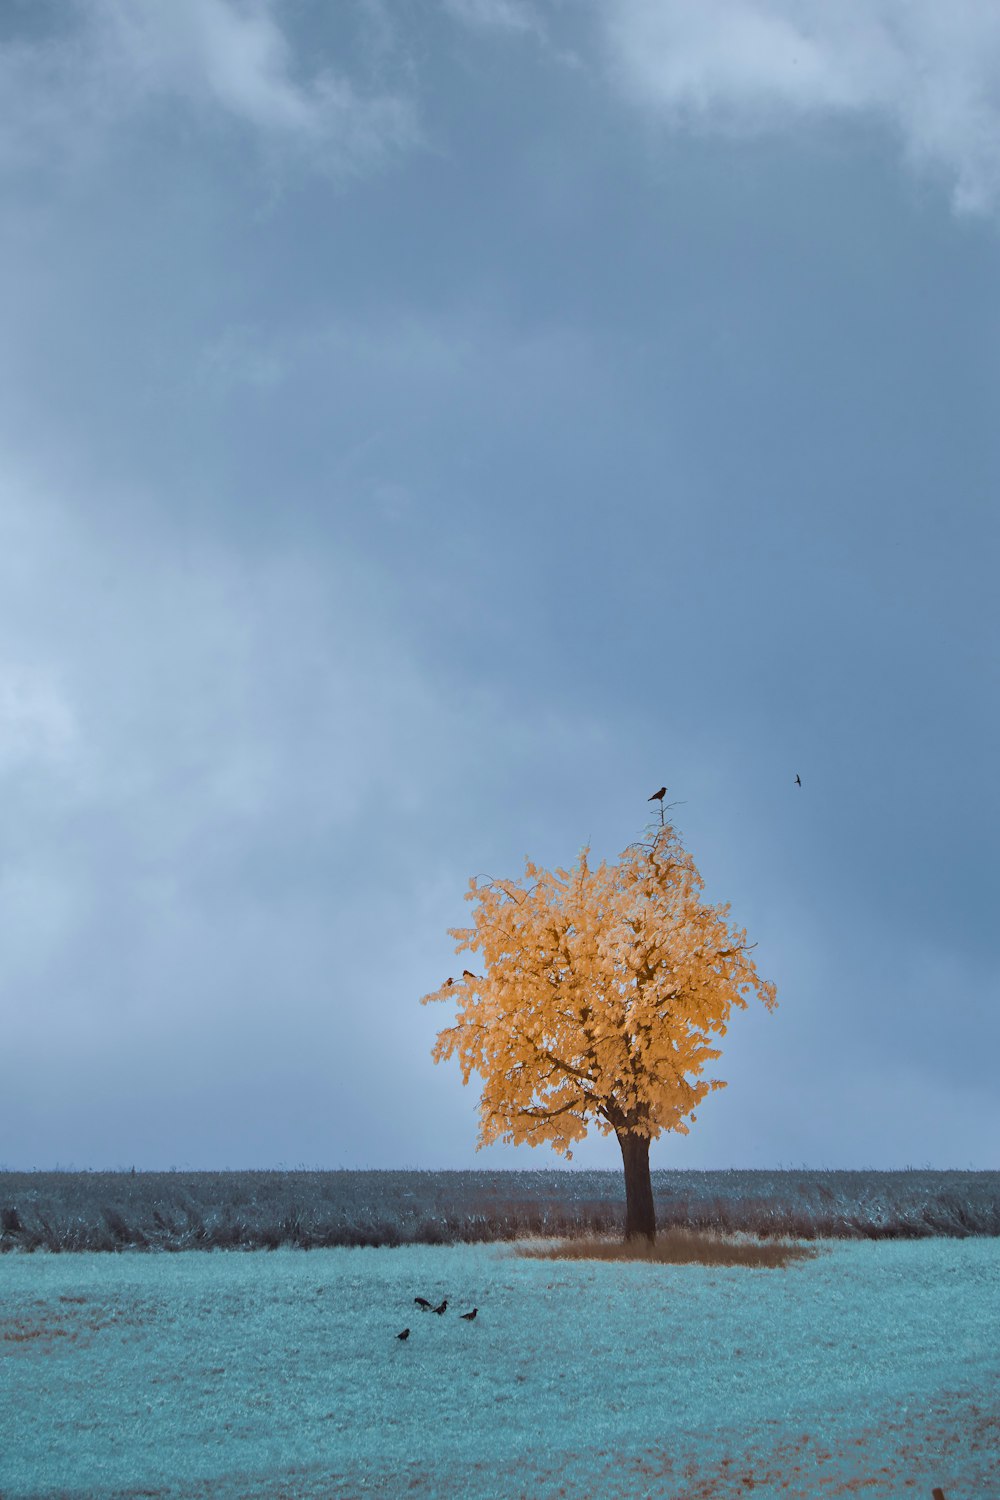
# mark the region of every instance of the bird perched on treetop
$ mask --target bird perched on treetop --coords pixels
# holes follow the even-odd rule
[[[801,787],[801,780],[799,775],[797,773],[795,780],[796,784]]]
[[[646,800],[658,800],[662,802],[666,792],[667,788],[664,786]]]
[[[476,979],[477,977],[466,968],[463,972],[463,977],[471,979]]]

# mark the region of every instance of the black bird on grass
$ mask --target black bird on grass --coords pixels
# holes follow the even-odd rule
[[[414,1297],[414,1302],[426,1311],[433,1310],[432,1305],[429,1300],[420,1296]]]
[[[446,1311],[448,1304],[447,1299],[444,1299],[439,1305],[431,1310],[437,1314],[441,1315]]]
[[[801,787],[802,783],[799,775],[797,773],[795,780],[795,784]]]
[[[667,788],[664,786],[646,800],[658,800],[662,802],[666,792]]]
[[[475,1306],[470,1312],[460,1315],[460,1318],[464,1320],[471,1321],[476,1318],[478,1309]]]
[[[406,1328],[395,1336],[398,1340],[405,1341],[409,1336],[410,1332],[409,1328]]]

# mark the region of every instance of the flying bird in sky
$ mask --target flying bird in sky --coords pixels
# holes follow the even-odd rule
[[[801,780],[799,775],[797,773],[795,780],[796,784],[801,787]]]
[[[664,786],[646,800],[658,800],[662,802],[666,792],[667,788]]]

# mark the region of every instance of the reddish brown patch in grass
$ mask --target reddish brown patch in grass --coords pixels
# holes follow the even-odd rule
[[[733,1432],[719,1435],[719,1448],[729,1449],[713,1461],[685,1462],[665,1450],[648,1449],[640,1455],[622,1455],[616,1463],[616,1474],[634,1473],[638,1481],[635,1490],[652,1500],[731,1500],[756,1493],[796,1500],[833,1500],[856,1495],[868,1500],[897,1500],[910,1493],[918,1500],[940,1481],[947,1495],[961,1487],[959,1475],[967,1474],[964,1494],[1000,1495],[1000,1405],[971,1401],[966,1393],[943,1393],[923,1407],[914,1407],[831,1443],[829,1434],[802,1432],[786,1437],[773,1419],[755,1435]],[[977,1478],[968,1473],[970,1463],[982,1462]]]
[[[50,1323],[40,1319],[16,1318],[0,1325],[0,1343],[19,1345],[38,1343],[48,1343],[61,1338],[75,1340],[79,1333],[57,1323]]]
[[[110,1316],[96,1309],[83,1311],[83,1305],[89,1299],[61,1295],[58,1300],[64,1306],[58,1307],[43,1301],[36,1301],[32,1306],[39,1309],[0,1321],[0,1351],[6,1346],[11,1349],[35,1349],[40,1352],[53,1352],[59,1339],[73,1343],[82,1337],[89,1342],[89,1337],[105,1329],[140,1325],[145,1320],[136,1317]]]

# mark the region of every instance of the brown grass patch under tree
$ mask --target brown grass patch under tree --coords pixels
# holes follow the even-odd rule
[[[763,1242],[747,1237],[724,1236],[717,1233],[674,1227],[660,1233],[654,1241],[641,1236],[625,1240],[603,1236],[581,1236],[550,1244],[520,1245],[516,1253],[527,1258],[562,1260],[582,1260],[611,1262],[638,1261],[656,1264],[699,1264],[709,1266],[739,1266],[784,1267],[795,1261],[814,1258],[821,1252],[818,1248],[774,1240]]]

